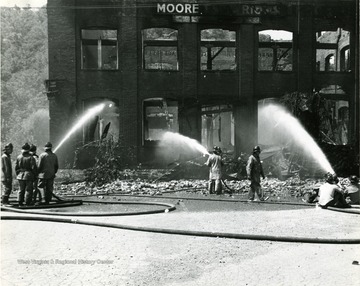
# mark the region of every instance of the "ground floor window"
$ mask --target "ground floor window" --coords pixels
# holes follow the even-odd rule
[[[320,137],[321,141],[331,144],[336,145],[345,145],[349,144],[349,104],[348,100],[342,99],[343,100],[336,99],[332,99],[336,97],[334,96],[346,98],[346,94],[339,86],[335,85],[331,85],[321,89],[319,93],[321,99],[319,109],[320,133]]]
[[[231,105],[214,105],[212,106],[203,106],[201,110],[202,118],[201,144],[210,150],[215,146],[219,146],[225,152],[234,150],[234,134],[235,130],[234,125],[233,109]]]
[[[119,110],[116,102],[110,100],[104,99],[97,99],[95,100],[85,101],[83,105],[84,112],[83,113],[84,115],[92,108],[100,104],[104,103],[105,107],[100,112],[90,116],[88,120],[84,123],[83,130],[83,143],[85,144],[102,140],[111,140],[117,142],[119,138]]]
[[[150,145],[154,144],[160,140],[165,132],[169,131],[172,132],[179,132],[178,111],[178,105],[177,101],[163,98],[152,98],[144,100],[143,105],[143,131],[144,145]]]

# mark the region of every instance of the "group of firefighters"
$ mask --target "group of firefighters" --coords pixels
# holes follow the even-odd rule
[[[35,145],[26,143],[22,146],[21,154],[16,159],[15,168],[16,178],[19,183],[18,202],[19,206],[28,206],[32,205],[49,204],[52,198],[53,193],[54,179],[59,167],[57,155],[52,152],[52,144],[49,142],[44,145],[44,152],[39,155],[36,154],[37,148]],[[4,146],[1,162],[1,178],[3,190],[1,201],[4,205],[9,204],[9,198],[12,191],[13,181],[11,155],[13,151],[13,145],[9,143]]]
[[[37,146],[26,143],[22,146],[21,154],[17,157],[15,167],[16,177],[19,183],[18,202],[19,206],[28,205],[49,204],[53,195],[54,179],[59,167],[57,155],[52,152],[52,144],[49,142],[44,145],[44,152],[39,156],[36,154]],[[339,180],[335,174],[327,173],[324,184],[314,190],[312,194],[302,201],[309,203],[316,202],[320,207],[327,208],[328,206],[343,207],[348,207],[352,204],[359,204],[359,179],[355,176],[350,177],[350,186],[342,189],[338,184]],[[260,184],[261,178],[265,179],[260,156],[261,150],[259,146],[255,146],[252,153],[249,157],[246,167],[247,177],[251,182],[248,197],[249,202],[254,201],[256,195],[260,201],[266,201],[269,196],[265,196]],[[222,194],[223,170],[222,149],[216,145],[209,156],[205,164],[210,168],[208,189],[211,195],[213,193]],[[10,142],[3,149],[1,172],[1,177],[3,189],[2,202],[5,205],[9,203],[9,197],[12,191],[12,165],[10,156],[13,151],[13,146]]]
[[[345,207],[349,207],[353,204],[359,204],[360,193],[359,188],[359,181],[357,176],[353,175],[349,177],[350,185],[346,187],[342,187],[338,185],[339,181],[336,174],[327,173],[325,176],[325,183],[319,187],[315,187],[313,193],[305,199],[302,200],[307,203],[311,203],[316,202],[320,207],[325,208],[330,206],[343,208]],[[259,146],[254,146],[252,155],[249,156],[246,167],[247,177],[251,182],[248,197],[248,202],[253,202],[256,194],[257,194],[259,201],[266,201],[269,197],[265,196],[260,184],[261,178],[266,179],[265,178],[260,157],[261,150]],[[212,153],[207,160],[205,164],[210,168],[209,175],[209,181],[208,190],[210,193],[222,194],[222,173],[223,164],[221,147],[215,146]]]

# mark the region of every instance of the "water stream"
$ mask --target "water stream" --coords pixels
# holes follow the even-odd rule
[[[189,148],[193,151],[197,151],[204,155],[209,155],[209,154],[208,150],[197,141],[196,140],[177,133],[171,132],[165,132],[162,138],[163,142],[167,145],[178,145],[185,146]]]
[[[272,137],[279,140],[284,139],[291,140],[298,148],[302,150],[304,155],[308,156],[316,161],[323,171],[328,172],[335,173],[324,153],[314,140],[303,127],[300,122],[289,113],[281,106],[273,104],[269,104],[259,110],[259,118],[264,123],[263,128],[265,128],[272,133]]]
[[[89,109],[74,125],[64,137],[54,150],[55,153],[70,136],[82,126],[90,119],[95,115],[103,110],[106,104],[104,103],[97,105],[96,106]]]

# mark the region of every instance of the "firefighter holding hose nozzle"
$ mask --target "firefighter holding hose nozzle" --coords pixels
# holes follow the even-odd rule
[[[222,170],[224,163],[223,163],[221,155],[222,155],[222,151],[220,147],[216,146],[214,146],[212,155],[210,154],[205,164],[206,165],[210,168],[209,173],[209,182],[208,189],[210,194],[217,193],[215,194],[220,195],[222,191],[222,182],[221,184],[222,176]]]
[[[332,174],[329,172],[325,174],[325,182],[324,184],[320,186],[319,191],[318,205],[322,208],[332,207],[345,208],[351,207],[350,205],[346,203],[345,197],[343,192],[339,186],[338,187],[339,180],[336,174]]]

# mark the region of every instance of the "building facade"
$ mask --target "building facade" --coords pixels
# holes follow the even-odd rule
[[[190,0],[186,1],[118,0],[48,0],[49,62],[49,78],[47,85],[50,110],[50,138],[56,145],[88,109],[103,102],[107,104],[101,113],[93,116],[59,149],[60,157],[71,161],[77,148],[104,138],[111,138],[118,144],[122,158],[132,164],[151,161],[158,158],[163,132],[168,131],[176,132],[197,140],[209,149],[217,145],[236,154],[251,151],[254,145],[267,142],[259,142],[258,109],[259,104],[293,93],[320,94],[331,126],[330,130],[325,126],[320,130],[324,140],[336,144],[359,144],[358,32],[358,5],[356,0],[244,1]]]

